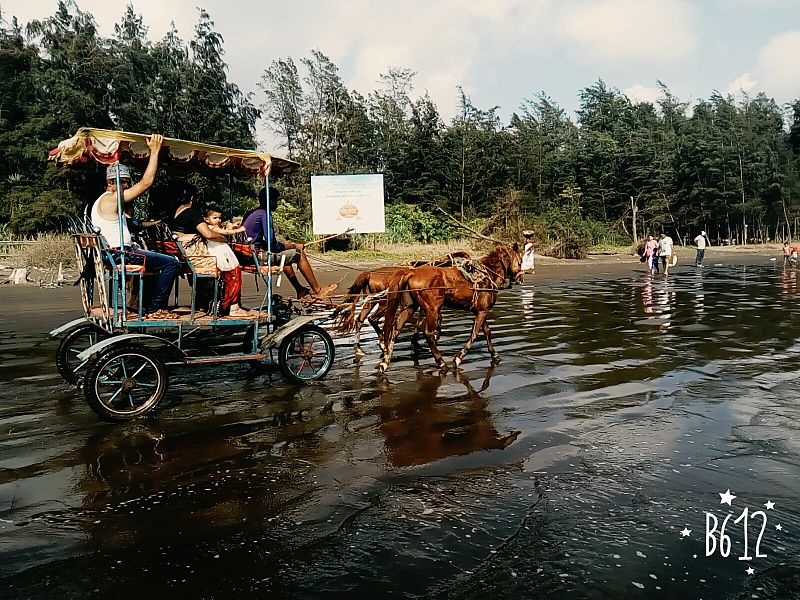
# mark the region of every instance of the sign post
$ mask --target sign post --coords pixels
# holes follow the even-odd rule
[[[385,231],[384,197],[383,174],[358,174],[356,175],[315,175],[311,177],[313,231],[315,235],[336,234],[351,230],[347,233],[381,233]]]

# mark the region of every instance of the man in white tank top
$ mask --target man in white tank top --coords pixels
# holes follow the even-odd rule
[[[163,142],[163,136],[155,133],[146,141],[150,151],[149,161],[141,180],[135,184],[131,183],[130,171],[127,166],[119,164],[107,167],[107,189],[92,206],[91,215],[92,224],[98,228],[110,247],[119,249],[121,240],[125,247],[130,246],[131,238],[124,214],[122,220],[122,231],[120,231],[116,178],[118,169],[124,204],[131,203],[153,185],[158,165],[158,155]],[[180,262],[175,257],[136,248],[135,255],[127,254],[126,261],[130,264],[140,264],[143,259],[146,272],[157,273],[157,281],[151,298],[145,299],[146,313],[166,308],[168,299],[180,269]]]

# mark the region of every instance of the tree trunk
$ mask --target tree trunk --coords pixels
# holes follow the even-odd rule
[[[633,196],[629,196],[630,200],[632,215],[633,244],[637,244],[639,240],[638,235],[637,229],[637,225],[638,207],[635,200]]]

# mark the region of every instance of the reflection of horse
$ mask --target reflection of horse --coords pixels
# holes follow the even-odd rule
[[[465,266],[442,267],[420,267],[408,272],[398,273],[389,285],[390,290],[398,292],[405,291],[409,294],[390,293],[387,303],[383,334],[384,354],[379,366],[380,371],[387,370],[392,354],[395,339],[410,315],[419,307],[425,315],[423,331],[435,359],[440,368],[447,368],[444,359],[436,344],[441,322],[442,306],[474,312],[475,317],[471,334],[466,344],[453,360],[454,366],[458,367],[482,329],[486,338],[489,351],[493,359],[498,357],[491,340],[490,330],[486,319],[497,298],[497,292],[507,279],[514,283],[522,278],[520,249],[516,243],[512,245],[498,245],[487,255],[476,261],[470,261]],[[401,301],[404,305],[399,312]]]
[[[450,397],[439,397],[441,385],[447,382],[447,375],[441,372],[431,375],[421,372],[414,392],[397,397],[386,393],[376,411],[380,417],[380,429],[385,438],[388,460],[397,467],[425,464],[451,456],[462,456],[481,450],[504,449],[516,440],[520,432],[516,431],[503,436],[495,429],[487,408],[487,400],[481,395],[489,386],[494,367],[490,367],[480,389],[476,391],[462,371],[456,371],[455,377],[466,389],[466,393]]]
[[[455,251],[436,261],[412,261],[409,266],[393,266],[381,267],[375,270],[361,273],[356,279],[348,291],[347,299],[332,314],[335,319],[334,331],[345,334],[354,332],[354,347],[356,356],[364,356],[365,352],[360,347],[360,332],[366,319],[375,330],[382,347],[380,322],[384,315],[386,308],[386,296],[366,299],[362,308],[356,316],[356,304],[362,297],[375,295],[387,290],[391,280],[400,272],[407,272],[416,267],[425,266],[452,266],[454,259],[469,259],[469,253],[465,251]],[[417,331],[412,341],[416,344]]]

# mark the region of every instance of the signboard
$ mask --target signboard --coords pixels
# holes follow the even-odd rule
[[[313,234],[327,234],[342,233],[351,228],[350,233],[379,233],[385,231],[383,174],[358,174],[356,175],[315,175],[311,177]]]

